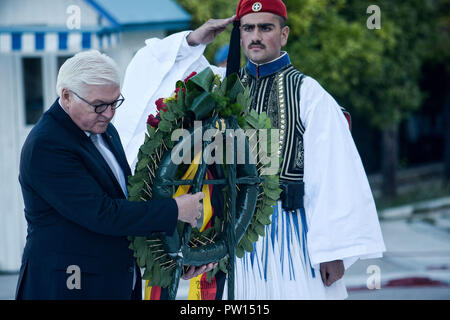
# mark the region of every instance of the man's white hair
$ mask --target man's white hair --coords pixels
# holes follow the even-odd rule
[[[116,85],[120,86],[120,76],[118,67],[114,60],[96,50],[91,50],[89,51],[81,52],[66,60],[59,70],[56,87],[57,95],[61,97],[63,87],[72,90],[78,94],[82,95],[85,89],[86,85]]]

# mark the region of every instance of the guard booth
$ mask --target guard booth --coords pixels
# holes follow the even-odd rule
[[[66,59],[83,50],[96,49],[112,57],[118,64],[123,74],[129,62],[137,50],[145,45],[144,40],[153,37],[164,37],[169,30],[189,28],[190,17],[181,7],[172,0],[25,0],[1,0],[0,5],[0,187],[0,272],[14,272],[19,270],[26,237],[26,225],[23,201],[18,179],[21,148],[28,134],[40,117],[53,103],[57,97],[55,88],[58,70]]]

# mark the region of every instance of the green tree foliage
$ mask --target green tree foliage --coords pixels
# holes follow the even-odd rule
[[[382,192],[387,197],[396,196],[396,173],[398,162],[398,145],[399,123],[420,107],[424,98],[419,86],[421,70],[425,57],[429,54],[431,41],[434,31],[433,24],[437,10],[436,0],[418,0],[400,1],[384,0],[376,2],[381,11],[381,29],[368,29],[367,24],[368,17],[367,8],[374,2],[363,0],[324,0],[320,1],[308,0],[302,1],[286,0],[289,9],[297,3],[299,10],[289,10],[291,22],[302,21],[301,28],[293,27],[287,50],[296,54],[291,57],[294,64],[303,72],[314,77],[344,106],[353,113],[363,115],[371,124],[382,132],[381,169],[383,177]]]
[[[450,0],[437,0],[435,4],[436,12],[436,19],[433,19],[432,23],[433,31],[434,31],[431,36],[431,44],[428,51],[428,59],[436,63],[445,65],[446,70],[448,75],[450,72]]]
[[[393,1],[389,0],[375,1],[381,10],[381,29],[369,30],[366,25],[369,15],[365,12],[374,1],[358,0],[284,0],[288,10],[288,24],[291,30],[288,43],[285,49],[289,52],[293,64],[304,73],[315,78],[342,104],[348,109],[367,115],[376,127],[383,128],[397,124],[411,112],[419,107],[423,98],[418,86],[422,61],[430,49],[427,45],[433,32],[431,22],[437,6],[436,1],[426,0]],[[225,18],[234,14],[238,0],[176,0],[192,15],[194,28],[211,18]],[[229,41],[229,30],[219,36],[217,40],[207,48],[206,57],[211,61],[217,49]]]
[[[444,182],[450,187],[450,0],[438,0],[438,16],[435,22],[435,27],[436,31],[433,35],[433,50],[430,50],[429,61],[440,68],[444,68],[445,76],[444,83],[445,90],[443,118],[444,130],[444,139],[445,143],[444,148]]]
[[[313,76],[343,104],[350,110],[367,115],[375,126],[381,129],[396,125],[412,111],[419,107],[423,98],[419,88],[420,69],[426,50],[426,45],[431,31],[429,23],[432,7],[429,1],[418,0],[402,1],[376,1],[381,10],[381,29],[368,30],[366,23],[369,16],[366,11],[373,1],[350,0],[328,1],[301,1],[299,10],[292,13],[299,15],[294,19],[303,20],[309,15],[309,24],[304,24],[304,29],[293,31],[288,51],[297,53],[293,58],[294,63],[305,73]],[[288,5],[297,1],[287,0]]]
[[[315,78],[343,106],[351,112],[366,117],[371,124],[383,132],[382,170],[384,174],[385,185],[391,188],[384,193],[395,193],[395,172],[397,164],[397,154],[398,126],[409,114],[420,107],[424,97],[419,86],[422,65],[425,59],[445,59],[448,55],[449,0],[411,0],[405,1],[383,0],[374,1],[368,0],[284,0],[288,10],[289,39],[286,48],[294,65],[302,72]],[[225,18],[235,13],[238,0],[176,0],[193,15],[193,28],[197,27],[210,18]],[[367,14],[367,8],[374,3],[381,9],[381,28],[370,30],[367,26],[367,21],[371,14]],[[216,50],[223,44],[228,42],[230,34],[229,30],[221,35],[206,51],[206,56],[211,62]],[[442,29],[448,33],[439,34]],[[447,14],[442,12],[447,8]]]

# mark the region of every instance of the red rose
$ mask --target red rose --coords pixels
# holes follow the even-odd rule
[[[193,77],[198,73],[194,71],[195,72],[192,72],[184,81],[186,84],[188,80]]]
[[[186,89],[183,87],[180,87],[176,88],[174,92],[175,94],[175,99],[179,98],[178,97],[178,93],[180,89],[181,88],[184,93],[186,93]]]
[[[148,116],[147,123],[148,124],[153,127],[156,128],[157,128],[160,121],[160,119],[159,118],[154,116],[154,115],[151,114]],[[158,113],[157,117],[159,115]]]
[[[163,102],[163,98],[158,99],[155,103],[158,111],[164,110],[162,111],[166,112],[167,110],[167,105]]]

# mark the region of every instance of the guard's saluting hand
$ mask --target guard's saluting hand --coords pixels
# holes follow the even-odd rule
[[[186,39],[190,46],[196,46],[202,44],[209,44],[214,40],[216,36],[225,30],[227,26],[235,20],[235,16],[224,19],[211,19],[195,30],[188,35]]]

